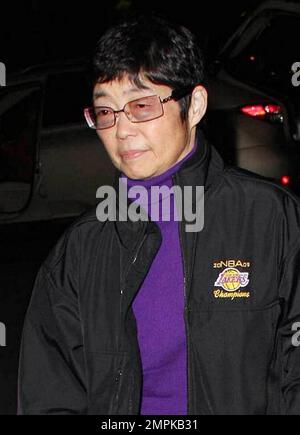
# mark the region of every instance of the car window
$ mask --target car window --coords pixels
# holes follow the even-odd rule
[[[86,106],[91,105],[91,88],[89,84],[87,74],[83,71],[72,71],[49,75],[47,80],[45,94],[45,100],[43,116],[43,127],[61,126],[66,124],[84,122],[83,113],[83,108]]]
[[[293,64],[300,61],[300,47],[299,40],[300,18],[292,15],[282,14],[269,19],[267,26],[253,38],[249,44],[237,55],[229,59],[225,67],[235,76],[256,85],[276,90],[280,93],[295,95],[295,87],[292,83],[292,77],[294,73],[291,68]]]

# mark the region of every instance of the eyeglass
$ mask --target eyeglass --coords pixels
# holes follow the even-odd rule
[[[136,123],[151,121],[164,115],[163,105],[172,100],[177,101],[186,96],[192,93],[194,87],[187,87],[179,90],[173,90],[171,96],[162,99],[157,95],[153,95],[140,98],[131,101],[125,104],[122,110],[114,110],[110,107],[102,106],[89,107],[84,109],[84,115],[89,127],[93,129],[101,130],[113,127],[116,123],[116,114],[123,112],[131,122]]]

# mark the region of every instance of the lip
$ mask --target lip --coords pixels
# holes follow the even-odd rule
[[[128,151],[120,153],[120,155],[123,160],[128,160],[135,159],[139,157],[143,154],[149,150],[130,150],[132,151]]]

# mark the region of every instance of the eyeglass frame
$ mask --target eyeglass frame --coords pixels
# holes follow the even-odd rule
[[[133,123],[139,123],[148,122],[159,118],[164,115],[164,111],[163,104],[164,104],[172,100],[177,101],[191,94],[196,85],[190,86],[177,89],[173,89],[171,95],[163,99],[158,95],[156,94],[138,98],[127,102],[121,110],[115,110],[108,106],[96,106],[88,107],[84,109],[84,116],[87,122],[89,127],[96,130],[103,130],[111,128],[116,125],[116,118],[117,120],[116,114],[123,112],[126,116],[129,121]],[[153,118],[141,121],[133,121],[129,119],[128,115],[125,110],[125,108],[128,104],[139,100],[145,98],[149,97],[153,97],[157,96],[161,104],[162,112],[160,115]],[[85,114],[91,109],[101,108],[99,107],[103,108],[110,109],[114,116],[114,122],[111,126],[100,128],[90,126]]]

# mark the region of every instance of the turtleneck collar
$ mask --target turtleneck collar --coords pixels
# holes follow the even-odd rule
[[[164,186],[170,189],[173,184],[172,175],[177,172],[183,163],[185,162],[195,154],[197,147],[197,141],[195,141],[193,148],[186,156],[163,173],[145,180],[143,179],[129,179],[123,172],[121,175],[121,179],[122,183],[127,182],[127,188],[129,197],[135,199],[135,202],[139,204],[143,207],[147,207],[147,211],[151,217],[156,216],[162,211],[158,208],[167,201],[167,205],[171,197],[169,190],[161,191],[157,198],[152,196],[152,187],[161,188]],[[143,194],[145,188],[148,193],[145,197]],[[173,219],[173,210],[171,210],[171,219]]]
[[[174,184],[179,185],[182,189],[186,186],[204,186],[207,198],[208,193],[215,190],[211,186],[216,185],[222,179],[222,175],[224,171],[224,162],[214,147],[208,142],[200,129],[197,132],[196,137],[198,144],[196,148],[196,152],[184,162],[181,161],[182,164],[174,175]],[[157,225],[151,221],[148,222],[140,221],[135,222],[128,219],[128,209],[131,201],[128,200],[126,204],[120,203],[117,209],[117,218],[115,223],[117,232],[123,245],[130,250],[145,231],[147,231],[147,234],[157,233]],[[119,202],[119,190],[120,186],[121,172],[116,170],[113,186],[117,195],[117,199]],[[191,237],[196,233],[187,233],[187,237]]]

